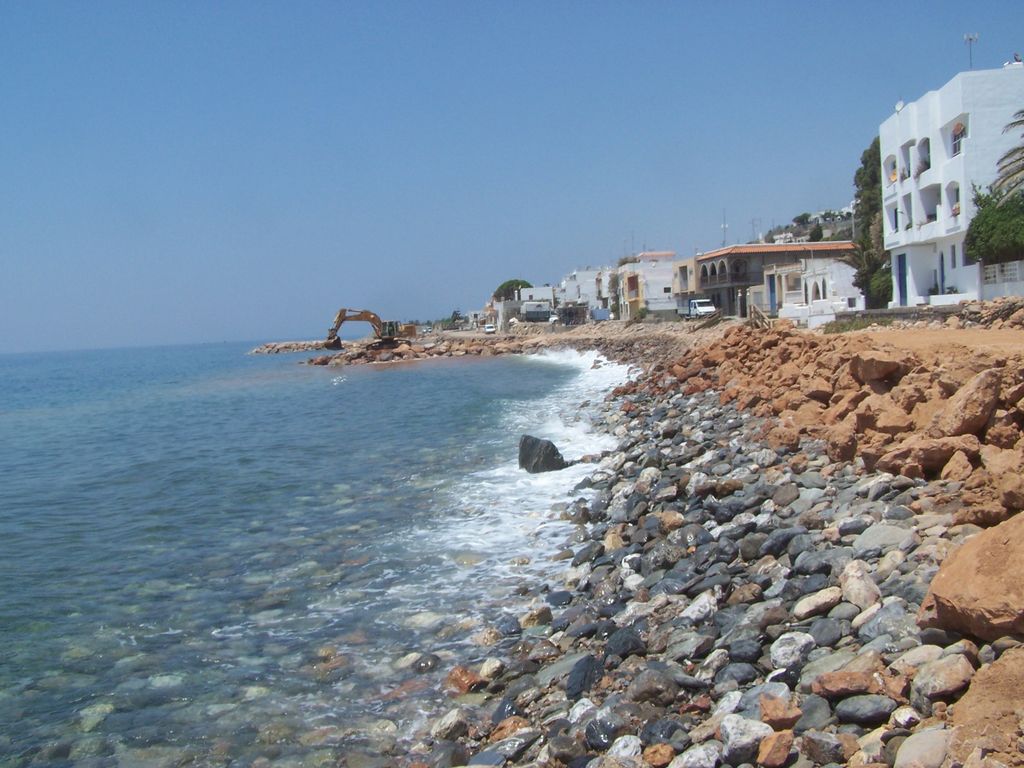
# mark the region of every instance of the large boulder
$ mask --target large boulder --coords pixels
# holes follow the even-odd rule
[[[980,751],[985,757],[984,765],[1021,766],[1024,762],[1024,755],[1019,746],[1023,737],[1020,713],[1024,710],[1024,648],[1014,648],[1008,650],[996,661],[980,670],[973,678],[969,688],[953,710],[952,729],[948,757],[952,759],[952,764],[969,764],[971,755]]]
[[[854,355],[850,361],[850,372],[857,381],[862,384],[874,381],[897,380],[903,376],[910,368],[901,356],[894,352],[886,352],[874,350],[868,350]]]
[[[987,424],[998,404],[1001,384],[1001,372],[997,369],[989,369],[978,374],[958,390],[935,416],[929,428],[929,434],[933,437],[951,436],[969,434],[979,434]]]
[[[934,577],[918,615],[919,626],[951,630],[986,640],[995,640],[1005,635],[1024,633],[1024,514],[1019,514],[996,526],[974,536],[947,557]]]
[[[883,471],[911,476],[920,476],[922,472],[928,475],[936,475],[944,468],[953,455],[959,451],[970,457],[978,456],[980,445],[978,439],[972,435],[964,435],[935,438],[924,437],[915,434],[884,453],[877,461],[876,468]]]
[[[519,467],[530,473],[537,473],[564,469],[569,465],[564,459],[555,445],[549,440],[538,438],[528,435],[523,435],[520,440],[519,447]]]

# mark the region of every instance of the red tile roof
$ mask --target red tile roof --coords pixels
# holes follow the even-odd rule
[[[696,256],[697,261],[702,261],[725,257],[730,255],[747,254],[764,254],[797,253],[813,256],[852,251],[854,247],[853,241],[824,241],[822,242],[794,243],[758,243],[729,246],[700,254]]]

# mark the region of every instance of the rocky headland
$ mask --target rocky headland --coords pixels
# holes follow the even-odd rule
[[[682,768],[835,765],[919,767],[1024,765],[1024,521],[1024,330],[1024,313],[1002,302],[942,322],[941,333],[923,323],[903,329],[827,336],[778,325],[766,331],[735,325],[709,330],[716,338],[651,335],[580,342],[644,363],[645,373],[604,403],[605,426],[621,440],[618,449],[602,457],[584,486],[593,492],[554,511],[575,524],[573,535],[554,559],[565,561],[562,576],[550,583],[523,585],[533,605],[478,632],[474,660],[435,670],[452,701],[398,757],[379,757],[380,765],[509,765]],[[965,324],[975,327],[971,336],[956,336]]]

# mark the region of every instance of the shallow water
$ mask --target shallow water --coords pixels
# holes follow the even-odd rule
[[[515,612],[515,585],[556,570],[550,558],[570,529],[550,511],[589,470],[584,466],[532,477],[516,469],[516,445],[523,431],[552,438],[569,458],[613,444],[590,430],[581,401],[596,400],[627,376],[625,369],[574,353],[331,369],[296,365],[296,357],[251,357],[240,344],[0,357],[0,564],[0,764],[128,764],[193,757],[207,764],[248,764],[262,756],[279,765],[316,765],[358,748],[376,752],[417,730],[425,712],[436,709],[445,666],[474,653],[467,636],[506,610]],[[438,653],[443,663],[421,676],[398,663],[410,651]]]

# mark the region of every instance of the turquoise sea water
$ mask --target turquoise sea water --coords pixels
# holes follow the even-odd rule
[[[414,732],[444,699],[438,687],[447,666],[481,651],[467,641],[472,633],[504,612],[516,613],[515,585],[554,570],[549,558],[569,529],[550,511],[587,471],[584,466],[540,477],[516,469],[516,443],[522,431],[552,437],[570,458],[609,445],[608,438],[590,432],[581,400],[598,399],[627,372],[576,353],[349,368],[306,367],[295,356],[253,357],[243,345],[224,345],[0,356],[0,766],[176,764],[188,760],[205,765],[322,765],[354,751],[378,754]],[[411,651],[439,654],[438,669],[419,675],[402,661]]]

